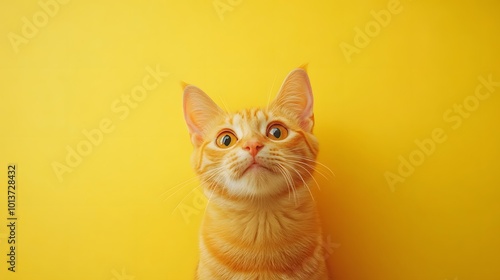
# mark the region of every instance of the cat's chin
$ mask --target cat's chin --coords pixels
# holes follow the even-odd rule
[[[239,178],[235,180],[231,180],[225,184],[228,191],[234,195],[239,196],[261,197],[270,196],[283,192],[283,190],[287,188],[286,182],[282,176],[261,165],[255,165],[247,168]]]

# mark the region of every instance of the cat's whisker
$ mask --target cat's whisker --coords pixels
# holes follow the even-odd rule
[[[326,169],[334,176],[335,176],[335,172],[334,172],[325,164],[324,164],[316,159],[312,159],[305,157],[297,155],[291,155],[291,156],[312,162],[314,162],[320,165]],[[299,151],[299,149],[291,149],[291,151]]]
[[[284,166],[282,167],[285,172],[289,178],[290,182],[291,182],[291,186],[294,198],[294,201],[296,205],[298,204],[298,200],[297,197],[295,181],[293,179],[292,175],[288,169],[287,170]]]
[[[203,180],[201,180],[200,184],[191,189],[191,191],[187,194],[181,200],[176,206],[173,210],[171,214],[173,214],[177,209],[184,201],[184,200],[192,194],[197,188],[202,186],[203,184],[207,184],[208,182],[209,186],[212,184],[214,184],[209,182],[211,180],[215,177],[219,175],[218,174],[217,172],[211,172],[209,177]],[[215,171],[217,171],[221,168],[216,168]]]
[[[288,182],[288,181],[280,167],[280,166],[277,165],[276,167],[278,171],[282,176],[285,180],[285,182],[287,186],[287,190],[290,190]],[[290,197],[290,191],[289,192],[289,199]]]
[[[326,169],[328,171],[335,177],[336,175],[328,166],[316,160],[315,162],[319,165]]]
[[[303,157],[299,156],[288,155],[286,156],[280,156],[281,160],[288,162],[293,162],[310,168],[326,179],[329,180],[329,178],[322,172],[319,169],[316,165],[316,161]],[[301,160],[305,160],[311,162],[311,163],[300,161]],[[310,172],[309,174],[312,176],[312,175]]]
[[[163,200],[163,201],[167,201],[168,199],[172,197],[181,190],[185,187],[189,185],[185,182],[182,184],[186,184],[184,186],[180,187],[176,190]],[[194,181],[194,179],[198,179],[198,177],[195,177],[188,180],[189,181]],[[219,169],[216,169],[212,170],[211,170],[209,174],[213,172],[214,172],[214,170],[218,170]],[[180,185],[182,185],[181,183]]]
[[[323,168],[324,168],[330,173],[334,176],[336,176],[334,172],[326,165],[317,160],[312,159],[301,156],[295,155],[287,155],[287,157],[292,157],[298,159],[305,160],[311,162],[313,162],[317,164]]]
[[[268,94],[268,98],[267,102],[266,111],[270,110],[269,109],[269,108],[271,101],[271,95],[277,78],[277,73],[276,73],[272,84]]]
[[[163,201],[167,201],[168,200],[176,194],[187,186],[189,186],[189,184],[185,184],[184,186],[179,188],[172,193],[167,197],[164,199],[163,200]],[[192,182],[195,183],[195,181]]]
[[[185,181],[177,184],[173,186],[168,188],[160,194],[160,198],[161,197],[168,194],[171,191],[179,187],[182,188],[186,186],[184,185],[187,185],[193,181],[197,180],[198,178],[198,176],[193,176]]]
[[[301,174],[300,173],[296,168],[291,165],[287,163],[283,163],[287,166],[292,170],[297,173],[297,174],[304,184],[308,190],[310,194],[311,198],[313,201],[315,200],[310,189],[308,185]]]
[[[208,206],[214,193],[215,189],[215,188],[217,185],[218,184],[214,183],[206,187],[209,189],[212,187],[213,190],[212,191],[209,197],[208,198],[206,207],[205,207],[203,216],[202,220],[205,220],[205,218]]]
[[[172,209],[171,215],[173,215],[179,206],[183,203],[186,198],[190,196],[193,192],[194,191],[200,187],[203,187],[202,184],[200,184],[191,189],[191,191],[187,194],[185,195],[183,199],[179,202],[173,210]],[[210,184],[206,187],[210,187],[211,185],[215,185],[215,183],[208,183]],[[209,202],[208,200],[207,204],[208,206],[208,202]]]
[[[299,161],[288,159],[288,161],[297,163],[299,165],[296,165],[306,171],[313,180],[315,183],[319,191],[320,190],[321,190],[319,183],[317,181],[309,170],[306,167],[308,167],[312,168],[314,171],[314,166],[307,164],[304,163]],[[316,171],[319,173],[317,170]],[[303,166],[307,166],[305,167]]]
[[[171,191],[176,190],[164,199],[163,200],[163,201],[167,201],[169,198],[173,196],[181,190],[190,184],[198,181],[199,180],[199,176],[194,176],[185,181],[178,184],[174,186],[169,188],[162,193],[161,192],[160,197],[164,196],[171,192]],[[210,172],[209,174],[218,170],[222,170],[224,168],[217,168],[213,170],[208,171]]]
[[[321,188],[320,185],[317,180],[316,178],[317,177],[313,175],[314,173],[319,174],[319,175],[327,180],[330,180],[330,178],[325,175],[315,167],[308,165],[305,164],[299,161],[288,160],[291,162],[295,164],[299,167],[305,169],[314,181],[320,191]],[[309,168],[313,170],[309,172]]]
[[[289,191],[288,196],[290,200],[290,196],[293,191],[293,189],[292,182],[286,169],[279,163],[277,163],[277,166],[281,173],[285,179],[286,185],[287,183],[287,188]]]
[[[285,180],[287,187],[288,191],[289,189],[288,195],[288,199],[290,199],[291,193],[293,190],[292,184],[293,182],[286,172],[286,169],[280,164],[277,165],[279,171],[283,176]]]
[[[290,159],[292,158],[287,158],[286,161],[288,161],[296,163],[302,166],[305,166],[310,168],[326,179],[329,180],[329,178],[318,169],[315,165],[304,162],[298,160]],[[312,177],[312,174],[310,172],[309,173]]]
[[[221,102],[223,106],[226,111],[226,112],[230,112],[231,111],[225,102],[225,101],[221,95],[219,93],[219,99]]]
[[[187,197],[193,193],[196,189],[202,185],[198,185],[196,186],[189,191],[188,194],[187,193],[179,203],[177,203],[177,204],[173,210],[172,210],[171,214],[172,216],[177,209],[184,201]]]

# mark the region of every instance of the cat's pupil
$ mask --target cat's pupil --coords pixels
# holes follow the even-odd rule
[[[228,146],[230,145],[231,141],[231,137],[229,135],[225,135],[222,139],[222,141],[221,141],[223,145]]]
[[[273,130],[272,128],[271,134],[276,138],[280,138],[281,134],[281,133],[280,129],[276,128],[274,128]]]

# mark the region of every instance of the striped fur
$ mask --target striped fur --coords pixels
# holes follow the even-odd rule
[[[318,150],[318,143],[312,132],[313,121],[312,106],[312,95],[307,75],[303,69],[296,69],[287,77],[276,100],[267,109],[249,109],[231,114],[223,111],[200,90],[192,86],[185,87],[185,115],[195,149],[192,159],[193,166],[201,181],[205,193],[209,200],[200,232],[200,258],[195,278],[200,280],[215,279],[288,279],[321,280],[328,279],[322,244],[322,232],[316,207],[309,188]],[[229,148],[221,148],[214,141],[222,131],[231,131],[237,137],[237,142]],[[286,127],[289,136],[281,140],[271,139],[267,134],[269,126],[276,123]],[[249,143],[255,143],[261,149],[252,155]]]

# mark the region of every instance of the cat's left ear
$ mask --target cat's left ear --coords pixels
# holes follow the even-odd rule
[[[309,79],[305,67],[301,67],[294,70],[288,74],[283,83],[276,99],[271,103],[270,107],[273,111],[277,110],[288,115],[298,121],[298,123],[303,130],[311,133],[314,125],[313,102],[313,95]]]
[[[185,121],[186,121],[193,145],[198,146],[202,144],[208,126],[219,117],[224,114],[223,110],[206,94],[200,89],[192,85],[185,85],[184,90],[183,104]]]

